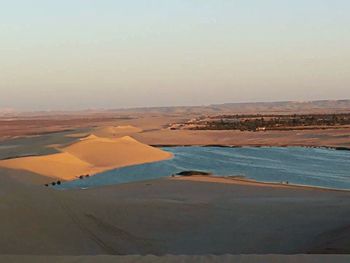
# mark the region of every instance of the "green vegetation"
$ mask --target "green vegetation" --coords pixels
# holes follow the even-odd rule
[[[276,130],[310,129],[325,128],[332,128],[350,125],[350,113],[342,113],[340,114],[325,114],[285,115],[222,115],[209,117],[205,120],[198,120],[198,122],[192,124],[199,124],[189,128],[189,129],[200,130],[230,130],[253,131]]]

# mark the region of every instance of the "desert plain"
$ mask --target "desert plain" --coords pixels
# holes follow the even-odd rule
[[[170,123],[184,121],[200,114],[211,114],[212,108],[186,109],[179,108],[109,112],[39,113],[28,115],[5,115],[1,117],[0,172],[0,255],[2,262],[44,262],[49,258],[51,262],[97,262],[101,260],[108,262],[117,259],[129,262],[140,260],[147,262],[209,261],[226,262],[260,262],[267,259],[272,262],[349,262],[349,257],[341,254],[350,253],[350,192],[298,186],[264,183],[247,180],[220,178],[208,176],[173,177],[86,189],[60,191],[44,185],[56,181],[78,180],[79,176],[86,174],[93,175],[100,172],[130,165],[152,162],[172,158],[171,154],[162,150],[157,146],[215,145],[226,146],[296,146],[329,147],[346,149],[350,147],[350,128],[252,132],[233,131],[173,130],[167,128]],[[312,111],[326,111],[314,107]],[[319,256],[319,254],[331,254],[331,256]],[[280,108],[272,110],[279,112]]]

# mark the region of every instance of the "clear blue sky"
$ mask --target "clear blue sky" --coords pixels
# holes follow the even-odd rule
[[[333,99],[350,98],[350,0],[148,0],[59,0],[6,0],[0,1],[0,109],[9,107],[24,110],[50,109],[112,108],[142,106],[193,105],[227,102],[293,100]]]

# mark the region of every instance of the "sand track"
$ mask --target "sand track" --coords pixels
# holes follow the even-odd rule
[[[107,254],[118,255],[117,251],[111,246],[109,245],[102,239],[97,235],[96,236],[95,232],[85,225],[84,221],[80,219],[79,215],[74,212],[74,210],[70,208],[68,203],[63,198],[56,196],[54,192],[53,193],[53,194],[58,203],[61,207],[65,213],[72,221],[77,227],[79,229],[92,241],[103,251]]]

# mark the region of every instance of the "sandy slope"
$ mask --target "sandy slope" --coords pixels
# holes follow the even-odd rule
[[[150,146],[141,143],[128,136],[114,139],[103,138],[93,135],[91,135],[74,143],[67,147],[61,149],[61,153],[42,156],[27,157],[4,160],[0,161],[0,166],[7,168],[26,170],[43,175],[68,180],[72,179],[84,174],[92,174],[119,167],[157,161],[171,158],[171,154]]]
[[[113,263],[117,262],[122,263],[136,263],[134,262],[143,263],[141,262],[150,263],[191,263],[195,262],[210,263],[208,262],[217,263],[259,263],[263,262],[276,263],[335,263],[348,263],[350,260],[350,255],[232,255],[226,254],[228,255],[205,255],[201,256],[195,255],[190,256],[186,255],[174,255],[156,256],[152,255],[142,256],[138,255],[118,256],[102,255],[104,256],[14,256],[12,255],[0,256],[0,262],[13,262],[45,263],[49,262],[54,263],[78,263],[82,262],[87,263]]]
[[[170,154],[161,150],[141,143],[128,136],[116,139],[99,138],[95,136],[90,136],[79,142],[65,148],[63,150],[81,159],[98,167],[109,167],[122,166],[155,161],[165,159],[170,157]]]
[[[314,251],[318,253],[349,253],[349,231],[345,228],[350,225],[350,193],[342,192],[284,188],[276,188],[242,185],[160,179],[151,181],[117,185],[84,190],[60,191],[27,182],[18,181],[20,177],[29,179],[34,175],[24,171],[0,168],[0,255],[93,255],[116,254],[122,255],[171,254],[177,255],[240,254],[265,254],[274,253],[291,254],[308,253]],[[0,257],[0,262],[13,262],[4,258]],[[42,262],[52,262],[48,259]],[[312,262],[323,262],[316,260]]]
[[[83,161],[71,154],[64,152],[61,153],[43,156],[28,157],[5,160],[0,162],[0,166],[8,168],[26,170],[46,176],[64,179],[71,179],[82,174],[92,173],[94,169],[93,165]]]

